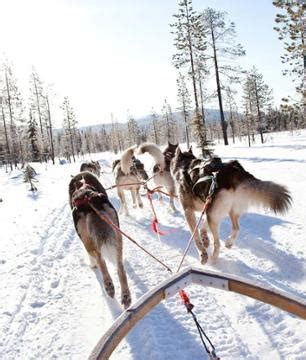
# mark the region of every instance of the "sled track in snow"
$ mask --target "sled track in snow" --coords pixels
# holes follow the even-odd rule
[[[60,265],[59,260],[65,258],[65,252],[75,235],[74,230],[71,225],[70,214],[68,210],[68,204],[64,205],[50,212],[41,220],[42,226],[36,234],[32,234],[33,237],[37,237],[37,245],[30,251],[31,257],[28,265],[30,276],[26,280],[22,287],[24,290],[16,309],[9,318],[5,328],[9,335],[6,342],[2,344],[2,350],[8,360],[11,353],[19,350],[12,346],[13,339],[20,338],[20,351],[23,346],[23,338],[30,334],[40,320],[37,312],[50,302],[50,291],[54,292],[59,285],[60,279]],[[25,239],[31,235],[27,231]],[[59,294],[54,294],[54,296],[62,296]],[[22,276],[22,270],[20,270],[20,276]],[[47,288],[46,284],[51,286]]]

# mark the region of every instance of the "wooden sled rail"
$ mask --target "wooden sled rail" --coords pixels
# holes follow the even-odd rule
[[[108,359],[114,350],[130,330],[140,320],[153,308],[163,300],[178,293],[178,291],[193,283],[224,290],[235,292],[277,307],[304,319],[306,319],[306,300],[291,296],[289,296],[283,292],[269,288],[257,283],[227,274],[222,274],[210,271],[203,271],[199,269],[191,268],[187,268],[164,282],[149,292],[145,294],[134,304],[120,315],[109,329],[98,342],[89,357],[90,360],[104,360]]]

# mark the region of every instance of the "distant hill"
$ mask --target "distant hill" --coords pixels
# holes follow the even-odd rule
[[[205,119],[207,123],[216,122],[220,121],[220,114],[218,109],[205,109]],[[135,118],[135,120],[138,124],[141,127],[145,127],[151,124],[152,119],[152,115],[147,115],[139,118]],[[91,128],[94,132],[95,130],[99,131],[103,126],[107,132],[111,127],[111,123],[106,123],[104,124],[99,124],[81,127],[81,129],[86,129]],[[175,121],[182,122],[183,120],[182,113],[180,112],[174,112],[173,115]],[[118,123],[119,128],[124,127],[125,127],[127,123]],[[226,111],[224,111],[225,119],[228,117],[229,113]],[[160,114],[156,114],[160,117],[163,116]]]

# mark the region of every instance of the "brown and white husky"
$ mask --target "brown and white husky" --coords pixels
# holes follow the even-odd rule
[[[141,160],[135,158],[134,153],[135,147],[130,147],[124,151],[120,160],[115,160],[113,163],[113,172],[115,180],[117,187],[117,191],[120,201],[120,213],[123,211],[128,216],[128,210],[126,201],[124,193],[125,190],[129,190],[131,192],[133,204],[133,207],[136,207],[137,202],[138,207],[142,208],[143,206],[139,191],[141,186],[141,182],[147,180],[148,176],[144,168],[144,165],[139,161]]]
[[[116,266],[121,288],[121,302],[126,309],[131,304],[131,298],[126,275],[123,263],[122,235],[114,229],[111,225],[101,220],[94,210],[90,207],[90,202],[102,215],[106,215],[115,225],[119,226],[119,221],[117,213],[109,200],[105,190],[95,175],[89,172],[85,171],[73,177],[70,182],[69,187],[69,202],[72,209],[72,214],[75,228],[88,253],[92,267],[98,266],[102,274],[105,290],[110,297],[114,298],[115,290],[113,282],[106,265],[105,258],[111,260]]]
[[[220,222],[225,216],[229,215],[232,223],[232,231],[225,243],[226,248],[232,247],[239,232],[239,219],[242,214],[248,211],[249,207],[254,206],[259,206],[267,208],[277,213],[284,213],[290,207],[292,200],[289,192],[286,187],[275,183],[271,181],[263,181],[256,178],[245,170],[238,161],[234,160],[222,164],[215,173],[216,188],[210,204],[207,209],[203,233],[196,232],[194,237],[200,256],[201,263],[205,264],[208,259],[206,248],[209,246],[209,240],[207,236],[207,225],[211,232],[214,240],[214,247],[212,256],[212,260],[216,261],[219,255],[220,245],[218,230]],[[196,158],[191,151],[183,152],[178,148],[174,157],[171,163],[171,171],[177,186],[178,196],[182,205],[187,223],[192,234],[196,226],[196,217],[195,213],[202,211],[207,194],[207,182],[198,183],[201,160]]]
[[[168,142],[168,145],[163,152],[160,149],[156,144],[152,143],[145,143],[141,144],[137,150],[137,153],[140,154],[149,153],[153,158],[155,162],[153,169],[154,178],[153,179],[156,186],[163,186],[166,190],[166,191],[170,196],[169,203],[172,210],[176,211],[174,203],[174,198],[176,195],[175,185],[174,180],[170,172],[170,163],[175,154],[178,144],[172,144]],[[162,197],[159,193],[159,198],[161,201]]]

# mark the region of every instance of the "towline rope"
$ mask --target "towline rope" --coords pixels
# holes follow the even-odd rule
[[[108,216],[103,215],[90,201],[92,199],[88,199],[88,204],[94,211],[99,217],[102,221],[104,221],[114,228],[116,231],[120,233],[137,246],[147,254],[164,267],[172,274],[172,270],[169,267],[156,257],[147,250],[131,237],[123,231],[115,224],[111,221]]]
[[[156,174],[154,174],[146,180],[144,181],[140,180],[138,176],[136,175],[134,176],[138,178],[138,182],[131,183],[115,184],[107,188],[105,188],[106,191],[109,190],[113,189],[117,187],[127,186],[140,185],[144,186],[145,187],[148,182],[156,176]]]

